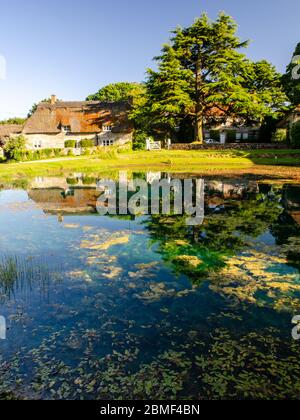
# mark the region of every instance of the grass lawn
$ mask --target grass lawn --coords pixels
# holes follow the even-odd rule
[[[256,151],[226,150],[172,151],[163,150],[150,152],[143,151],[139,152],[130,152],[122,153],[111,159],[101,159],[101,156],[93,157],[63,158],[45,162],[41,161],[24,163],[4,163],[0,164],[0,181],[5,179],[38,176],[48,176],[67,175],[73,172],[92,173],[110,172],[118,170],[139,171],[159,171],[204,173],[208,172],[237,171],[250,170],[254,173],[260,170],[274,173],[274,166],[279,168],[275,169],[283,172],[286,165],[289,172],[300,174],[300,150],[254,150]]]

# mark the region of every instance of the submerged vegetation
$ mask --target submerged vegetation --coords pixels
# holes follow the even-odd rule
[[[128,335],[127,339],[133,347],[122,351],[116,351],[108,357],[98,358],[93,356],[93,350],[99,338],[94,331],[84,333],[83,339],[86,343],[85,356],[76,368],[60,358],[52,358],[50,348],[61,339],[61,332],[55,333],[48,339],[43,341],[40,347],[26,355],[26,359],[32,360],[33,379],[29,382],[19,372],[20,361],[23,355],[19,353],[15,356],[8,371],[0,359],[0,369],[2,381],[0,388],[6,390],[2,395],[5,399],[11,399],[13,394],[6,393],[8,389],[13,389],[16,394],[26,386],[28,392],[36,398],[51,399],[71,399],[124,400],[143,399],[156,400],[195,399],[199,400],[210,399],[300,399],[300,369],[299,360],[300,352],[298,343],[288,341],[280,338],[278,330],[272,328],[239,336],[224,328],[218,328],[211,331],[211,338],[203,337],[195,331],[187,331],[185,336],[181,330],[176,331],[184,343],[174,345],[165,352],[160,354],[150,363],[139,363],[139,349],[135,345],[133,336]],[[71,343],[76,334],[74,330],[67,338]],[[235,315],[228,313],[229,318]],[[236,329],[240,325],[237,320]]]
[[[211,210],[207,209],[207,214],[203,226],[187,227],[184,216],[175,216],[169,217],[153,216],[146,222],[153,240],[159,242],[159,249],[165,260],[174,264],[176,271],[182,272],[196,279],[207,276],[210,272],[214,272],[225,266],[225,258],[235,254],[251,244],[252,240],[262,234],[271,225],[277,221],[282,211],[280,204],[281,192],[275,189],[266,194],[250,194],[238,200],[225,200],[215,198],[216,205]]]
[[[294,217],[299,206],[299,185],[272,185],[243,178],[226,181],[214,178],[205,181],[205,220],[201,226],[187,226],[185,217],[172,215],[141,217],[116,216],[112,217],[99,217],[93,212],[82,215],[74,210],[86,204],[82,195],[70,215],[62,216],[58,208],[52,215],[47,210],[52,201],[75,200],[77,195],[61,196],[62,188],[57,196],[53,188],[43,190],[39,204],[27,201],[22,191],[0,192],[0,222],[3,227],[2,247],[16,250],[0,259],[0,277],[1,313],[7,317],[8,339],[4,344],[0,359],[0,399],[211,399],[300,399],[300,345],[291,339],[292,317],[299,309],[300,287],[298,258],[300,229]],[[81,179],[77,173],[71,184],[63,180],[69,192],[75,190]],[[96,187],[84,185],[96,182],[95,178],[87,178],[80,188],[81,193]],[[40,255],[47,257],[47,266],[43,265]],[[12,231],[12,226],[18,226],[18,234]],[[145,173],[133,175],[145,179]],[[89,194],[86,201],[91,205]]]
[[[45,289],[50,280],[50,273],[46,266],[41,264],[40,262],[31,257],[23,258],[25,257],[11,256],[2,256],[0,258],[0,302],[7,299],[10,299],[11,295],[27,289],[31,289],[33,287],[41,286]]]

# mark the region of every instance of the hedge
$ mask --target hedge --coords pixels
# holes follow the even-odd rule
[[[95,141],[92,139],[83,139],[82,141],[81,139],[80,146],[83,148],[88,148],[95,147]]]
[[[76,148],[77,143],[76,140],[69,140],[65,141],[65,148]]]

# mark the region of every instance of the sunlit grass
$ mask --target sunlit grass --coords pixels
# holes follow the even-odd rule
[[[246,169],[262,165],[291,166],[300,167],[300,150],[253,150],[249,151],[235,150],[210,150],[188,151],[171,151],[164,150],[149,152],[143,151],[112,154],[111,158],[98,156],[88,156],[66,159],[64,158],[52,161],[43,162],[0,164],[0,181],[13,177],[14,178],[22,177],[67,175],[73,172],[94,173],[99,173],[114,170],[149,171],[153,170],[181,172],[189,172],[238,169]]]

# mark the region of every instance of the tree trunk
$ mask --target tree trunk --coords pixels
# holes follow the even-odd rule
[[[200,55],[196,64],[195,86],[196,92],[196,107],[195,128],[195,132],[194,141],[203,144],[203,105],[201,92],[202,88],[202,82],[201,62]]]
[[[195,119],[195,132],[194,141],[199,143],[203,144],[204,139],[203,132],[203,116],[201,111],[197,113]]]

